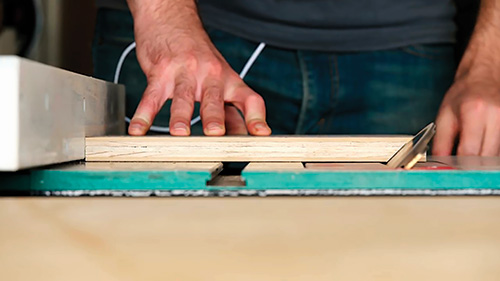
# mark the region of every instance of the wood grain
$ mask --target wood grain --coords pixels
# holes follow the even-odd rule
[[[204,171],[215,172],[222,169],[222,163],[218,162],[86,162],[81,165],[72,165],[65,167],[61,167],[53,168],[58,170],[85,171],[87,172],[92,171]]]
[[[122,136],[118,137],[95,137],[86,139],[86,161],[229,161],[288,162],[292,161],[317,162],[347,161],[352,162],[385,162],[405,143],[410,140],[411,136],[280,136],[262,137],[240,136],[214,137],[185,137],[153,136],[139,137]]]
[[[304,169],[304,165],[300,162],[251,162],[243,169],[246,171],[303,171]]]
[[[368,171],[387,170],[391,170],[393,169],[382,163],[306,163],[305,168],[309,170],[317,170],[340,171]]]
[[[204,198],[150,198],[146,199],[60,198],[49,199],[39,198],[0,199],[0,268],[2,280],[74,281],[87,280],[127,281],[138,280],[228,281],[281,280],[294,281],[359,280],[372,281],[403,280],[407,281],[438,280],[469,281],[473,280],[497,281],[500,274],[500,198],[490,197],[380,198]]]

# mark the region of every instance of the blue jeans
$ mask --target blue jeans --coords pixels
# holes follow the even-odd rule
[[[267,45],[245,78],[245,82],[265,99],[267,110],[267,120],[274,134],[413,134],[434,120],[443,96],[453,81],[456,65],[454,55],[454,46],[450,44],[436,44],[432,45],[413,45],[396,49],[375,51],[342,53],[283,49]],[[124,48],[134,40],[132,17],[128,11],[101,9],[98,14],[94,44],[94,64],[96,77],[111,81],[119,57]],[[235,71],[239,73],[259,42],[252,42],[213,28],[206,27],[208,33],[213,42]],[[146,86],[146,79],[139,66],[133,51],[125,62],[120,81],[127,86],[127,115],[132,116]],[[168,126],[170,104],[166,104],[155,120],[155,125]],[[193,134],[202,134],[201,126],[199,124],[193,127]]]

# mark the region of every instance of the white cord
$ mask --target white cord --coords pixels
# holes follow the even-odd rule
[[[136,43],[134,42],[132,42],[122,53],[120,57],[116,68],[113,82],[116,84],[118,83],[119,78],[121,70],[121,69],[126,58],[130,52],[136,48]]]
[[[242,70],[239,75],[240,79],[244,79],[248,72],[255,62],[265,47],[267,45],[263,42],[261,42],[254,51],[244,66]],[[121,71],[124,62],[129,53],[136,48],[136,42],[132,42],[122,53],[117,64],[116,68],[113,83],[118,84]],[[165,127],[152,125],[150,128],[150,131],[162,133],[169,133],[169,127]],[[198,116],[191,120],[190,124],[193,125],[200,121],[202,117]],[[129,124],[131,120],[129,117],[125,117],[125,121]]]
[[[261,42],[254,51],[246,63],[239,75],[240,79],[244,79],[250,69],[253,65],[256,60],[259,56],[263,49],[265,48],[266,44],[262,42]]]

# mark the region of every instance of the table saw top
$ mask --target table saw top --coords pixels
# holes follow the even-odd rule
[[[148,162],[135,163],[103,162],[98,163],[84,162],[66,164],[15,173],[1,174],[2,190],[9,193],[20,193],[36,195],[52,195],[73,196],[84,195],[145,196],[208,196],[267,195],[500,195],[500,157],[430,157],[427,162],[418,164],[416,168],[410,171],[389,169],[381,163],[302,163],[298,162],[282,163],[250,163],[240,171],[233,174],[224,173],[226,166],[219,162],[192,163]]]

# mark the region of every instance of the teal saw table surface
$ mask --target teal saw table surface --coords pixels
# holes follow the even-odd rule
[[[379,163],[294,163],[251,163],[236,175],[224,175],[224,165],[220,163],[181,163],[159,162],[149,163],[85,162],[65,164],[13,173],[0,173],[1,191],[9,193],[20,193],[36,195],[66,195],[70,196],[85,195],[176,196],[224,196],[247,195],[500,195],[500,157],[430,157],[426,163],[419,163],[414,170],[392,170]]]

